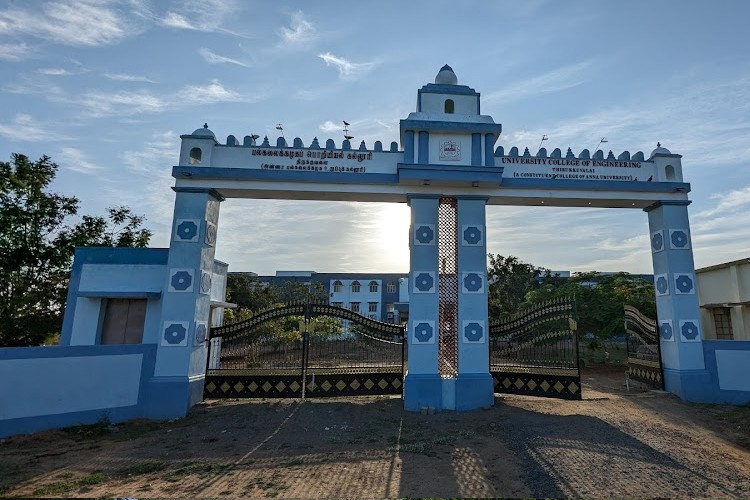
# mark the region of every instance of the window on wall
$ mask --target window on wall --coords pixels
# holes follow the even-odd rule
[[[454,101],[451,99],[447,99],[444,104],[444,110],[446,114],[453,114],[454,112],[454,106],[455,108]]]
[[[341,302],[332,302],[331,305],[337,307],[343,307],[343,303]]]
[[[189,163],[189,164],[193,165],[196,164],[200,164],[202,160],[202,151],[199,147],[195,147],[190,150]]]
[[[343,290],[343,286],[342,282],[337,280],[337,281],[334,282],[333,287],[333,291],[336,292],[342,292]]]
[[[360,292],[361,285],[360,284],[358,281],[353,281],[351,284],[351,290],[353,293],[357,293]]]
[[[106,303],[101,336],[101,344],[138,344],[142,343],[143,338],[147,301],[146,299],[107,299]]]
[[[358,302],[352,302],[350,306],[350,310],[353,312],[358,313],[360,312],[360,303]]]
[[[378,303],[376,302],[369,302],[368,305],[368,312],[371,313],[377,313],[378,311]]]
[[[397,286],[395,282],[388,282],[386,288],[387,292],[390,293],[396,293],[397,289]]]
[[[375,281],[371,281],[369,284],[369,289],[371,293],[375,293],[378,292],[378,283]]]
[[[717,308],[712,310],[715,330],[717,339],[722,340],[733,340],[733,333],[731,321],[731,308]]]

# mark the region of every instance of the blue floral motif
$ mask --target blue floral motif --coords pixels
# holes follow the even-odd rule
[[[678,290],[682,293],[690,293],[693,288],[693,282],[689,275],[681,275],[676,278],[676,286]]]
[[[433,330],[432,326],[428,323],[423,322],[418,324],[415,328],[414,337],[420,342],[428,342],[432,338],[433,334]]]
[[[676,230],[672,231],[670,237],[673,247],[678,248],[684,248],[687,246],[688,242],[687,234],[681,230]]]
[[[664,245],[663,236],[661,232],[657,232],[652,235],[651,244],[652,242],[652,247],[654,251],[659,251],[663,249],[663,243]]]
[[[415,278],[415,286],[419,291],[426,292],[431,290],[434,286],[434,280],[432,276],[427,272],[423,272],[418,274]]]
[[[665,294],[668,293],[668,283],[665,277],[664,276],[660,276],[656,281],[656,287],[657,291],[661,294]]]
[[[185,327],[181,324],[177,323],[173,323],[165,329],[164,334],[164,339],[168,344],[172,345],[176,345],[180,344],[185,340],[187,332]]]
[[[464,288],[470,292],[478,292],[482,287],[482,277],[477,273],[467,273],[464,278]]]
[[[422,225],[415,229],[415,237],[418,242],[424,244],[428,244],[433,241],[434,237],[434,232],[432,228],[426,225]]]
[[[196,223],[190,220],[179,223],[177,227],[176,232],[178,236],[181,240],[192,240],[197,236],[198,232],[198,227]]]
[[[697,338],[698,334],[698,327],[694,322],[690,321],[684,321],[681,326],[681,330],[682,336],[689,340],[693,340]]]
[[[478,227],[474,226],[469,226],[464,230],[463,237],[465,241],[469,244],[474,245],[478,244],[481,240],[482,236],[482,232]]]
[[[467,340],[473,342],[477,342],[481,340],[483,336],[483,327],[477,322],[470,322],[465,325],[464,330],[464,335]]]
[[[170,282],[172,287],[173,288],[178,291],[184,291],[189,289],[192,285],[192,277],[190,273],[186,271],[178,271],[172,275]]]
[[[661,337],[666,340],[668,340],[672,339],[673,334],[673,330],[671,325],[668,323],[661,323],[659,328]]]
[[[205,323],[197,323],[195,331],[195,340],[196,344],[200,344],[206,341],[207,333],[207,327]]]

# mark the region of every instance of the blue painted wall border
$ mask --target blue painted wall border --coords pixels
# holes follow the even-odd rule
[[[77,298],[82,295],[79,291],[83,264],[158,265],[167,265],[169,249],[165,248],[123,248],[101,247],[75,247],[74,255],[62,326],[60,345],[69,345],[72,337],[72,326],[76,308]]]
[[[492,133],[497,135],[501,134],[502,128],[502,124],[488,123],[458,122],[406,119],[400,120],[400,130],[413,130],[442,131],[464,133]]]
[[[706,370],[712,374],[715,396],[714,403],[724,403],[738,405],[750,404],[750,391],[725,390],[720,388],[719,384],[718,365],[716,355],[716,350],[727,351],[743,351],[747,352],[748,361],[750,362],[750,341],[728,340],[703,340],[703,347]]]
[[[56,428],[95,423],[104,417],[115,423],[148,416],[144,412],[147,395],[145,389],[154,372],[157,345],[153,344],[124,344],[120,345],[62,346],[48,346],[17,348],[0,348],[0,360],[42,359],[76,357],[90,357],[137,354],[142,354],[138,401],[136,405],[122,407],[101,409],[9,419],[0,421],[0,437],[4,437]],[[112,379],[113,386],[118,383],[117,379]]]
[[[322,183],[351,184],[396,184],[398,179],[397,174],[363,173],[339,173],[273,170],[220,167],[197,167],[173,166],[172,176],[176,178],[229,180],[243,181],[248,180]],[[176,187],[172,189],[177,192],[195,192],[187,190],[194,188]],[[224,201],[222,197],[219,201]]]
[[[600,190],[627,192],[645,192],[672,193],[680,191],[685,193],[690,192],[690,183],[660,182],[645,182],[611,181],[563,179],[539,179],[506,177],[502,182],[503,187],[512,188],[541,189],[577,189],[593,191]],[[683,202],[675,200],[678,204]]]

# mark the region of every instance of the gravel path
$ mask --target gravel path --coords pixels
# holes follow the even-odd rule
[[[215,402],[195,408],[187,419],[169,423],[139,422],[108,428],[87,428],[42,433],[5,440],[0,446],[0,496],[52,496],[209,497],[226,496],[315,498],[346,497],[478,497],[717,498],[750,497],[749,408],[690,405],[662,392],[623,392],[620,372],[584,374],[584,402],[513,396],[498,397],[494,408],[483,411],[426,415],[402,412],[400,399],[380,398],[340,401]]]

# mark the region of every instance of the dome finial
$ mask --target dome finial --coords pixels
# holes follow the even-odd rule
[[[660,142],[657,142],[657,147],[661,147],[661,146]]]
[[[457,85],[458,81],[456,76],[452,68],[446,63],[440,70],[435,78],[435,84],[452,85]]]
[[[204,129],[208,129],[208,126],[206,121],[203,126]]]

